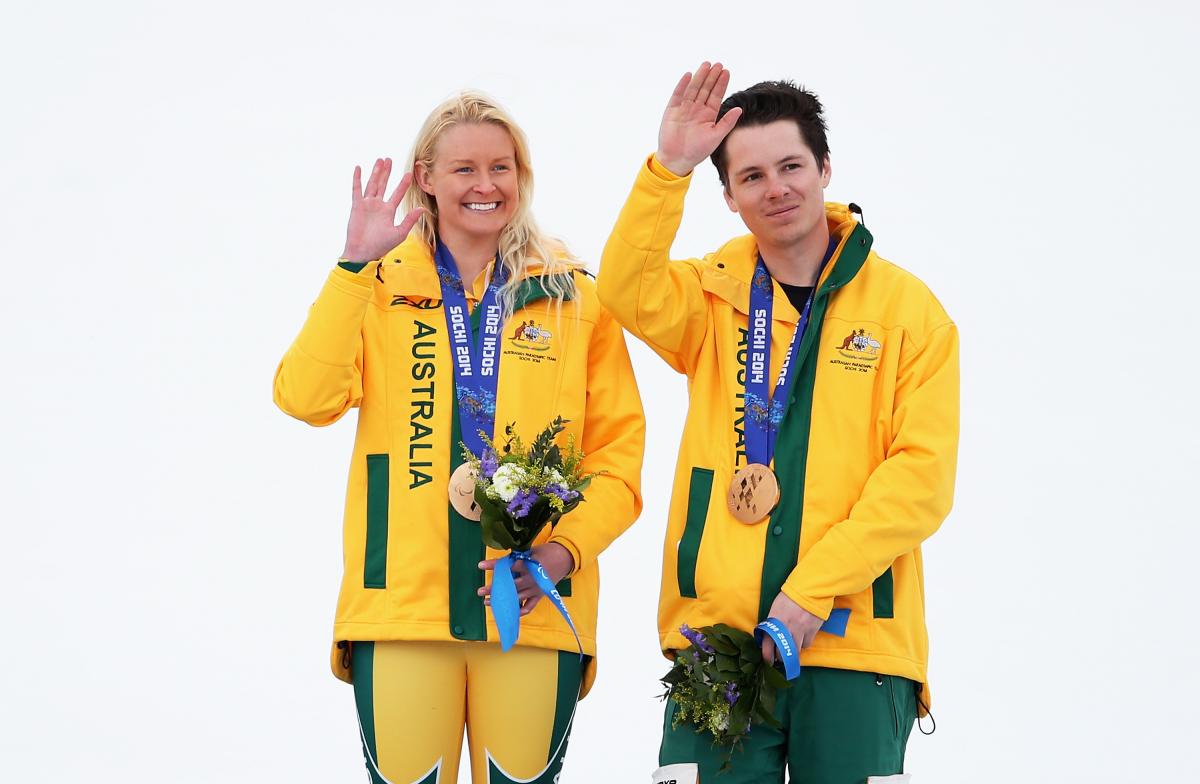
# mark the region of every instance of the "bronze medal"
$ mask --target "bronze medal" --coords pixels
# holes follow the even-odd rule
[[[777,504],[780,498],[780,491],[778,481],[771,468],[761,463],[751,463],[738,470],[731,483],[727,496],[727,506],[731,514],[739,521],[748,525],[753,525],[765,519]]]
[[[461,516],[469,520],[477,522],[481,519],[481,509],[474,499],[476,473],[470,463],[463,463],[453,472],[449,484],[448,492],[451,505]]]

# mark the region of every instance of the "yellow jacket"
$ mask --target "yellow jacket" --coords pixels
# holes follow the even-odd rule
[[[484,547],[478,524],[460,517],[448,503],[447,486],[452,471],[462,462],[458,410],[440,287],[429,247],[413,237],[358,273],[334,268],[297,338],[279,364],[274,383],[274,401],[285,412],[314,426],[330,425],[356,406],[359,411],[344,517],[344,574],[336,613],[332,662],[335,675],[350,680],[338,642],[360,640],[499,640],[493,618],[476,592],[486,578],[477,562],[505,554]],[[583,504],[538,539],[560,543],[572,553],[576,571],[559,585],[586,652],[594,657],[599,578],[596,557],[635,520],[641,509],[640,477],[645,421],[621,328],[598,302],[593,281],[575,271],[576,298],[558,308],[546,294],[534,268],[521,289],[513,313],[503,329],[496,423],[498,442],[510,422],[527,443],[558,414],[564,416],[585,455],[585,470],[607,472],[592,481]],[[575,639],[551,602],[543,601],[521,621],[520,645],[577,651]],[[473,308],[482,295],[490,268],[466,292]],[[518,327],[529,320],[543,329],[538,341],[525,340]],[[584,690],[595,676],[590,667]]]
[[[768,521],[753,525],[740,524],[726,509],[726,490],[735,471],[746,464],[742,375],[746,348],[750,284],[758,253],[753,235],[738,237],[703,259],[668,260],[691,177],[673,178],[652,160],[643,166],[604,251],[598,282],[600,297],[616,318],[688,379],[690,402],[677,464],[665,542],[659,616],[660,641],[664,651],[687,646],[677,629],[723,622],[749,631],[763,618],[780,590],[805,609],[825,619],[836,606],[852,610],[845,638],[822,634],[802,654],[802,664],[891,674],[926,683],[927,651],[920,544],[939,527],[951,508],[958,437],[958,342],[956,326],[920,280],[870,252],[872,237],[843,205],[827,204],[828,226],[840,244],[819,280],[809,328],[800,349],[791,405],[779,435],[774,462],[783,497]],[[770,382],[776,379],[799,315],[775,283]]]

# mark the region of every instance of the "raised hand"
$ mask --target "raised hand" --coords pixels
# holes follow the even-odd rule
[[[712,64],[704,61],[694,74],[685,74],[678,83],[663,116],[659,133],[659,144],[656,156],[659,162],[674,173],[683,176],[691,172],[701,161],[712,153],[732,130],[741,114],[741,108],[730,109],[718,123],[717,115],[729,82],[730,73],[720,63]]]
[[[372,261],[380,258],[404,240],[424,210],[417,208],[406,215],[399,225],[395,225],[396,213],[412,181],[412,173],[405,173],[390,198],[384,198],[392,166],[391,158],[377,159],[364,190],[361,180],[361,167],[355,166],[353,181],[352,207],[347,229],[346,243],[342,257],[351,261]]]

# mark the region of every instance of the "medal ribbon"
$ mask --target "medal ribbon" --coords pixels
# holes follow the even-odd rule
[[[791,633],[782,622],[774,618],[769,618],[757,626],[754,631],[755,640],[761,645],[763,639],[766,635],[772,639],[779,659],[783,662],[786,678],[790,681],[795,680],[800,674],[800,651]],[[832,611],[829,617],[822,625],[819,631],[841,637],[845,636],[846,630],[851,610],[844,608],[837,608]]]
[[[498,255],[494,263],[492,276],[478,305],[481,317],[476,344],[472,347],[471,322],[463,283],[453,256],[439,240],[434,257],[443,299],[443,307],[450,339],[457,400],[462,422],[461,433],[463,441],[475,456],[482,455],[484,443],[478,432],[482,431],[490,438],[494,437],[494,431],[499,369],[499,349],[502,324],[498,292],[506,279],[507,273]]]
[[[500,637],[502,651],[508,652],[518,639],[520,626],[520,603],[511,569],[517,561],[524,561],[528,570],[541,592],[548,597],[563,617],[574,635],[582,658],[582,645],[572,620],[558,591],[540,563],[534,559],[529,551],[517,551],[509,554],[496,563],[492,584],[491,605]]]
[[[749,328],[749,344],[744,365],[745,381],[743,398],[746,424],[746,451],[749,462],[770,465],[774,452],[777,435],[790,402],[790,396],[795,377],[790,371],[795,361],[807,327],[817,288],[813,287],[803,307],[772,395],[768,390],[768,376],[771,364],[771,344],[774,288],[772,279],[760,254],[751,284]],[[837,247],[838,240],[832,236],[820,269],[823,270]]]

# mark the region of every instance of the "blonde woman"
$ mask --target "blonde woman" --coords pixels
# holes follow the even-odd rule
[[[314,426],[330,425],[354,407],[359,409],[344,520],[344,575],[336,613],[332,662],[335,675],[353,684],[366,763],[373,782],[456,782],[465,725],[474,782],[553,781],[559,775],[577,700],[589,689],[595,673],[598,554],[635,520],[641,508],[639,484],[645,422],[621,329],[598,302],[593,282],[563,248],[540,231],[530,211],[533,180],[526,137],[506,113],[486,96],[463,92],[435,109],[419,132],[406,173],[388,197],[392,160],[378,159],[364,184],[356,167],[345,250],[275,374],[274,397],[281,410]],[[503,653],[489,607],[490,569],[504,552],[487,549],[462,497],[462,446],[477,448],[479,429],[501,442],[515,434],[528,442],[557,415],[566,418],[596,477],[583,504],[542,535],[532,552],[561,592],[581,643],[552,603],[543,601],[528,572],[517,568],[522,617],[519,644]],[[493,385],[481,391],[471,384],[483,376]]]

